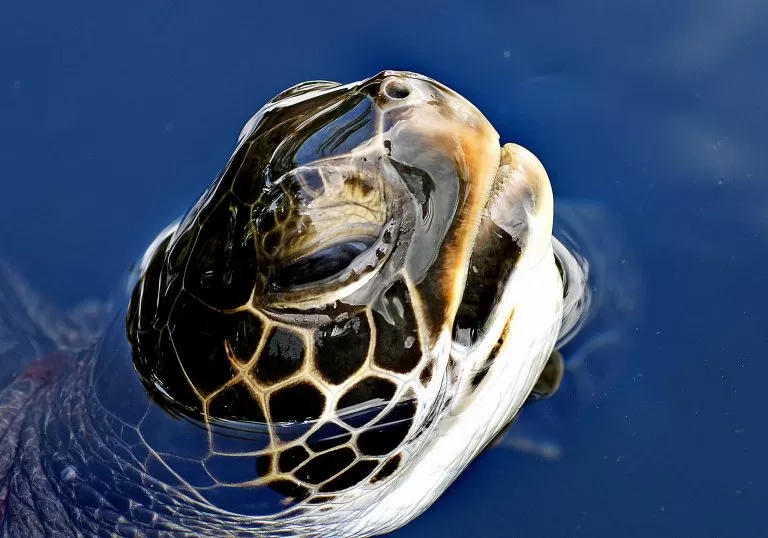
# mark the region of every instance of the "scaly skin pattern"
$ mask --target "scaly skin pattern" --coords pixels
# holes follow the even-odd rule
[[[90,387],[91,359],[58,355],[29,365],[16,381],[0,393],[0,524],[3,536],[16,537],[45,536],[295,536],[298,529],[282,528],[278,520],[263,519],[258,525],[252,519],[220,511],[201,501],[181,484],[158,479],[147,472],[144,458],[149,447],[127,442],[126,425],[105,410]],[[324,536],[322,530],[307,528],[300,531],[302,536]]]
[[[299,84],[269,103],[248,124],[227,167],[176,227],[169,227],[147,249],[130,302],[98,341],[75,352],[58,328],[48,337],[61,351],[41,357],[35,346],[5,369],[0,400],[0,518],[4,536],[226,536],[358,538],[395,530],[426,510],[524,404],[553,349],[563,320],[563,282],[552,247],[553,202],[550,184],[542,165],[530,152],[511,143],[499,148],[497,132],[473,105],[440,84],[413,73],[384,72],[368,80],[344,86],[326,82]],[[0,286],[0,322],[40,319],[40,328],[60,327],[40,310],[3,305]],[[34,342],[23,322],[10,331],[16,342]]]
[[[532,385],[536,378],[520,369],[522,362],[503,360],[504,368],[492,368],[472,394],[476,400],[468,407],[458,399],[449,411],[451,418],[436,416],[432,427],[423,429],[421,456],[409,470],[392,478],[403,486],[391,490],[389,496],[380,491],[378,504],[362,498],[328,512],[325,504],[305,509],[300,517],[295,509],[269,516],[255,517],[227,512],[200,498],[199,492],[178,477],[163,473],[156,458],[159,453],[143,435],[139,424],[130,424],[107,410],[95,388],[96,361],[105,358],[95,349],[88,349],[78,355],[60,353],[28,365],[16,381],[0,393],[0,522],[3,536],[242,536],[278,537],[369,536],[361,526],[361,513],[381,531],[395,529],[403,516],[414,517],[424,508],[417,501],[402,503],[403,498],[415,495],[436,497],[450,482],[443,473],[450,464],[465,467],[484,445],[483,437],[476,435],[472,426],[485,417],[496,417],[491,430],[497,430],[508,421],[509,410],[520,404],[502,405],[498,395],[520,400],[529,389],[499,391],[500,386]],[[558,289],[543,277],[540,285],[534,286],[521,309],[542,308],[542,292],[549,290],[549,307],[556,311]],[[505,360],[518,354],[508,346],[547,348],[543,346],[528,346],[522,339],[501,339],[498,345]],[[510,325],[504,330],[529,332],[531,316],[519,316],[522,325]],[[556,321],[544,338],[553,341],[559,325]],[[129,390],[117,395],[117,399],[131,399]],[[365,501],[360,513],[354,509],[354,503]],[[148,415],[159,407],[147,402]],[[116,378],[124,377],[116,364]],[[538,361],[544,361],[543,352],[538,351]]]

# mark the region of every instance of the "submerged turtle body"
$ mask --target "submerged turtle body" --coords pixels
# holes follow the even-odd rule
[[[531,393],[559,336],[573,331],[586,305],[584,277],[568,252],[552,239],[553,198],[545,170],[533,155],[512,143],[500,148],[496,131],[475,107],[442,84],[414,73],[386,72],[348,86],[327,82],[302,83],[278,95],[248,122],[225,169],[182,220],[162,232],[145,253],[130,301],[100,341],[77,360],[63,360],[30,369],[1,394],[18,416],[0,413],[7,444],[34,441],[41,446],[37,463],[10,462],[0,469],[6,490],[5,527],[9,534],[58,531],[256,536],[368,536],[394,530],[424,511],[515,415]],[[54,476],[37,497],[56,500],[48,510],[35,498],[26,512],[13,507],[35,467]],[[557,375],[539,383],[532,398],[556,388]]]

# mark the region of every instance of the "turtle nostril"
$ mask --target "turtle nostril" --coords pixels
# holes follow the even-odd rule
[[[385,95],[392,99],[403,99],[409,96],[410,91],[407,85],[403,82],[399,80],[391,80],[387,82],[383,89]]]

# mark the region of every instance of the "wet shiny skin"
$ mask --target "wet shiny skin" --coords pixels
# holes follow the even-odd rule
[[[556,237],[574,233],[593,270],[603,274],[614,311],[590,324],[562,351],[568,365],[579,364],[581,377],[569,367],[560,391],[553,398],[527,407],[508,435],[556,446],[559,461],[498,447],[485,452],[425,514],[392,535],[398,538],[433,536],[585,536],[599,538],[638,534],[658,536],[767,536],[762,507],[768,494],[764,456],[768,444],[761,401],[768,372],[765,356],[765,268],[768,264],[766,89],[767,4],[762,0],[682,0],[678,2],[410,2],[395,0],[376,5],[354,1],[292,3],[243,1],[226,4],[188,0],[182,9],[171,3],[145,2],[123,10],[118,3],[94,2],[6,2],[0,22],[0,148],[0,253],[43,298],[67,310],[86,299],[107,297],[160,229],[186,211],[230,155],[239,128],[274,92],[306,79],[359,80],[385,67],[417,70],[455,88],[481,109],[505,140],[513,140],[532,150],[547,167],[556,197]],[[52,350],[41,330],[37,346],[21,344],[24,357]],[[8,355],[0,367],[2,380],[19,372]],[[640,286],[626,285],[633,265],[641,277]]]
[[[68,361],[60,376],[25,376],[5,391],[8,410],[30,409],[6,443],[57,442],[52,482],[25,504],[14,487],[10,494],[30,521],[13,518],[11,532],[103,529],[120,534],[163,527],[213,534],[224,528],[261,536],[365,536],[398,528],[426,509],[515,414],[529,395],[557,339],[564,313],[578,317],[576,302],[567,300],[552,248],[552,195],[546,172],[532,153],[512,144],[499,148],[497,132],[473,105],[441,84],[414,73],[385,72],[355,84],[307,83],[289,89],[264,106],[244,128],[232,157],[214,182],[178,224],[166,228],[145,252],[129,304],[94,348],[83,352],[79,361]],[[9,477],[36,470],[34,463],[9,463]],[[578,265],[559,264],[572,269],[572,293],[581,292]],[[61,507],[44,514],[40,507],[45,499],[60,499]]]

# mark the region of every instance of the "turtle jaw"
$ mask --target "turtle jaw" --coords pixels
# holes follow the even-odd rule
[[[494,174],[490,191],[485,201],[468,265],[466,280],[462,281],[461,301],[453,327],[453,346],[461,354],[488,356],[500,337],[503,326],[515,310],[516,297],[509,295],[510,283],[515,276],[537,266],[552,249],[553,197],[549,180],[542,164],[531,152],[516,144],[505,144],[500,150],[499,164]],[[469,369],[487,368],[488,360],[485,364],[475,365]]]
[[[501,150],[501,157],[485,207],[469,265],[482,262],[474,258],[478,251],[489,248],[492,252],[485,262],[486,280],[501,275],[500,290],[486,326],[474,344],[465,346],[454,341],[450,358],[462,369],[451,404],[443,410],[433,430],[413,452],[418,454],[405,470],[384,487],[375,505],[364,507],[356,517],[357,524],[383,532],[394,530],[417,516],[434,502],[464,469],[513,418],[531,393],[554,347],[562,321],[563,299],[562,281],[555,260],[552,241],[553,201],[549,179],[541,163],[531,152],[515,144],[506,144]],[[519,243],[519,254],[496,252],[496,248],[509,244],[491,240],[505,233]],[[482,382],[476,383],[477,366],[484,364],[488,369]],[[498,262],[509,264],[509,273],[494,273]]]
[[[528,231],[527,243],[520,261],[520,267],[530,267],[537,264],[546,253],[550,251],[554,216],[554,204],[551,184],[543,165],[533,153],[521,146],[513,143],[508,143],[503,146],[500,164],[496,177],[496,185],[504,194],[503,204],[507,209],[510,204],[523,208],[526,212],[524,220]],[[501,214],[497,211],[495,217],[502,227],[509,227],[510,214]]]
[[[562,301],[561,281],[551,246],[539,258],[538,264],[528,265],[516,272],[507,285],[508,301],[514,301],[514,310],[507,319],[500,319],[505,336],[495,351],[496,361],[481,385],[472,392],[457,395],[453,404],[441,414],[434,429],[418,449],[418,454],[406,470],[384,486],[376,504],[363,507],[356,513],[355,524],[383,532],[395,530],[420,514],[432,504],[487,445],[514,417],[530,394],[554,346],[561,323]],[[471,355],[457,358],[454,347],[453,358],[471,363],[475,358]],[[481,355],[480,349],[474,349],[471,354]],[[353,507],[355,500],[349,500]]]
[[[508,143],[501,148],[501,157],[487,205],[483,223],[476,243],[481,246],[488,239],[487,234],[492,230],[502,231],[511,237],[520,248],[520,255],[515,264],[516,268],[529,267],[538,264],[542,257],[551,247],[551,243],[554,213],[553,194],[548,176],[542,164],[534,154],[518,144]]]

